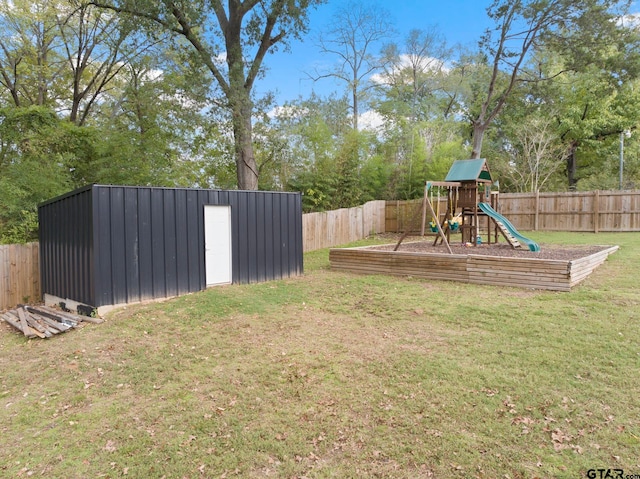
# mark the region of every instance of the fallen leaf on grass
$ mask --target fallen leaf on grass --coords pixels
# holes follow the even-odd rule
[[[517,412],[515,408],[516,406],[511,401],[511,397],[509,396],[507,396],[505,400],[503,402],[504,405],[511,414],[515,414]]]
[[[515,417],[512,421],[512,424],[521,424],[530,425],[535,423],[534,419],[528,417],[518,416],[519,417]]]

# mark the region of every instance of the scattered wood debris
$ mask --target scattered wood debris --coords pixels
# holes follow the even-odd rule
[[[65,312],[45,306],[38,306],[20,305],[17,309],[11,310],[0,314],[0,318],[23,333],[28,338],[33,338],[38,337],[43,339],[51,337],[77,327],[79,323],[83,321],[95,323],[101,323],[101,319],[76,315],[69,312]]]

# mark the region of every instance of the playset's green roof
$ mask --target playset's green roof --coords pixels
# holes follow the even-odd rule
[[[471,159],[467,160],[456,160],[450,169],[444,181],[460,182],[467,181],[493,182],[492,177],[485,159]]]

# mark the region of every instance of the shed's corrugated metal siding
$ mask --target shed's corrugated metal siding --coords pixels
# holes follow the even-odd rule
[[[252,283],[301,275],[303,271],[301,196],[296,193],[229,191],[140,187],[105,186],[96,185],[72,204],[67,203],[69,196],[49,202],[76,215],[83,214],[86,232],[77,237],[77,227],[65,219],[59,222],[60,230],[70,231],[67,243],[68,251],[93,246],[89,271],[93,272],[92,294],[77,295],[75,287],[64,289],[65,294],[59,294],[59,283],[73,283],[79,271],[62,256],[58,261],[56,270],[63,271],[49,282],[45,292],[99,306],[135,302],[147,299],[168,297],[205,289],[204,205],[230,205],[232,218],[232,283]],[[46,204],[41,209],[41,225],[51,221]],[[54,259],[44,250],[43,263],[51,263]],[[74,237],[83,238],[78,246],[74,241]],[[40,232],[45,245],[50,243]]]
[[[91,187],[77,190],[40,205],[38,212],[39,220],[40,268],[42,292],[65,298],[69,298],[88,304],[95,304],[93,248],[92,210],[93,206]]]

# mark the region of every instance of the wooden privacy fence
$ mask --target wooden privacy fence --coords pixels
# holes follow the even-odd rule
[[[505,216],[518,228],[525,230],[592,232],[633,232],[640,231],[640,190],[631,191],[604,191],[555,193],[500,194],[501,213]]]
[[[371,234],[381,233],[385,232],[385,201],[370,201],[362,206],[317,213],[308,213],[303,215],[303,251],[305,252],[344,244],[365,238]]]
[[[392,200],[386,201],[385,216],[385,232],[404,232],[408,230],[412,232],[421,232],[422,218],[423,199],[417,199],[415,200]],[[438,202],[434,197],[433,202],[434,210],[441,220],[445,216],[447,207],[446,197],[441,197],[438,206]],[[426,221],[428,230],[428,224],[432,219],[431,215],[427,214]]]
[[[538,230],[547,231],[600,232],[640,232],[640,189],[632,191],[603,191],[556,193],[501,193],[499,197],[499,212],[507,218],[517,229],[525,231]],[[401,232],[408,228],[412,231],[420,231],[421,215],[417,213],[422,208],[422,199],[407,201],[386,201],[386,211],[385,228],[387,232]],[[446,208],[446,199],[440,199],[440,214],[444,215]]]
[[[39,243],[31,243],[27,244],[0,245],[0,310],[15,307],[17,304],[40,300],[39,248]]]

